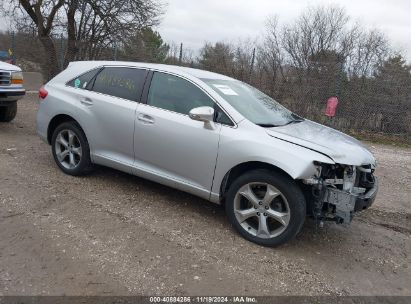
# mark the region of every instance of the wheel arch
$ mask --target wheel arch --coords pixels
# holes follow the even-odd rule
[[[249,171],[263,169],[271,171],[291,179],[294,180],[292,176],[282,169],[272,164],[260,161],[249,161],[238,164],[232,168],[225,174],[220,186],[219,199],[220,197],[220,203],[224,203],[226,193],[232,183],[240,176]]]
[[[52,137],[55,129],[62,123],[72,121],[79,125],[80,127],[83,131],[84,133],[84,129],[81,126],[79,122],[71,116],[66,114],[58,114],[51,119],[47,129],[47,141],[50,145],[51,143]]]

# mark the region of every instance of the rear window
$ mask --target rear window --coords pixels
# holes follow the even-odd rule
[[[77,77],[68,82],[67,85],[72,87],[84,89],[89,89],[92,87],[92,83],[93,79],[96,75],[101,69],[102,68],[98,68],[85,73],[80,76]]]
[[[121,98],[135,101],[139,101],[141,97],[144,84],[147,73],[147,71],[145,70],[133,68],[113,67],[106,67],[98,74],[94,82],[93,91]]]

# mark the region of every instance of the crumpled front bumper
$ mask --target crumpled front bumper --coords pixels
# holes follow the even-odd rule
[[[375,182],[373,188],[372,188],[365,193],[361,195],[358,196],[356,200],[355,205],[354,211],[356,212],[361,211],[368,208],[369,207],[374,203],[379,187],[378,181],[377,177],[374,177]]]
[[[324,197],[324,201],[335,206],[335,214],[337,223],[349,223],[352,221],[354,213],[365,209],[369,207],[374,203],[378,190],[378,180],[376,177],[373,187],[364,193],[360,194],[352,193],[334,188],[328,187],[326,193]]]

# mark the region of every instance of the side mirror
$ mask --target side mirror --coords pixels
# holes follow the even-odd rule
[[[204,127],[211,130],[215,129],[215,126],[213,121],[214,119],[214,109],[211,107],[205,106],[203,107],[199,107],[192,109],[189,113],[189,117],[193,120],[204,122]]]
[[[214,109],[210,107],[206,106],[202,107],[198,107],[193,109],[189,112],[189,117],[193,120],[205,122],[212,122],[214,118]]]

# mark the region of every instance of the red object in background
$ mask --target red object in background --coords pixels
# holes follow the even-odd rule
[[[39,98],[41,99],[45,99],[47,97],[48,93],[48,92],[44,87],[43,85],[39,90],[38,92],[39,94]]]
[[[326,108],[325,115],[329,117],[334,117],[336,113],[336,111],[338,104],[338,98],[336,97],[330,97],[327,101],[327,106]]]

